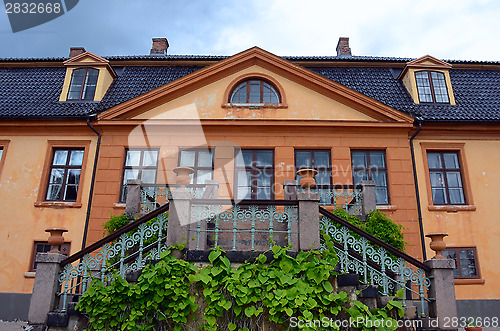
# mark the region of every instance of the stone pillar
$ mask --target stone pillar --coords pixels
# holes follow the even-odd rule
[[[437,318],[439,328],[444,329],[445,318],[452,320],[452,318],[457,317],[457,311],[455,294],[454,279],[453,271],[455,267],[455,261],[451,259],[430,259],[423,263],[432,269],[427,273],[427,277],[432,281],[428,293],[429,298],[433,299],[429,304],[429,313],[431,318]]]
[[[130,180],[130,178],[127,182],[126,210],[125,212],[127,216],[131,219],[133,219],[140,214],[141,210],[141,200],[140,193],[142,184],[142,180]]]
[[[361,182],[362,190],[362,214],[366,217],[371,211],[376,210],[376,208],[375,181],[371,180],[366,180]]]
[[[207,197],[203,196],[203,199],[218,199],[219,193],[219,181],[215,180],[206,180],[205,183],[206,187],[205,192],[209,192],[212,193],[208,196]]]
[[[308,250],[312,249],[316,250],[320,248],[319,209],[320,194],[308,191],[297,194],[298,203],[299,225],[299,243],[298,248],[301,250]]]
[[[295,200],[297,199],[297,195],[298,181],[296,180],[284,180],[283,186],[284,188],[284,199],[287,200]]]
[[[38,253],[35,259],[37,266],[36,274],[29,308],[28,319],[30,325],[39,326],[45,325],[46,323],[48,313],[54,308],[56,295],[60,285],[58,280],[61,269],[60,262],[67,258],[65,255],[54,253]]]
[[[188,233],[192,238],[196,234],[188,231],[191,221],[191,204],[192,194],[184,189],[178,189],[170,192],[170,202],[167,237],[167,246],[171,246],[183,242],[189,243]]]

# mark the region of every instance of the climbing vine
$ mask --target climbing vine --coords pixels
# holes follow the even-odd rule
[[[89,315],[89,330],[181,330],[195,325],[199,330],[256,330],[265,323],[273,329],[287,329],[292,318],[304,322],[314,320],[337,320],[350,319],[360,321],[356,327],[365,330],[383,320],[385,326],[376,330],[396,330],[396,318],[401,317],[403,313],[401,302],[392,300],[383,308],[371,310],[358,300],[350,300],[347,292],[337,291],[334,280],[337,273],[334,269],[338,261],[330,240],[326,235],[327,250],[321,251],[302,251],[292,258],[285,247],[273,246],[270,262],[264,254],[258,256],[254,263],[247,262],[233,269],[223,250],[219,248],[212,250],[209,256],[210,264],[200,269],[191,263],[173,257],[170,249],[162,255],[160,261],[145,268],[135,284],[129,283],[117,276],[107,287],[98,280],[93,280],[90,287],[80,301],[77,308]],[[303,330],[316,330],[319,326],[310,327],[305,323]],[[324,329],[341,329],[333,324]]]

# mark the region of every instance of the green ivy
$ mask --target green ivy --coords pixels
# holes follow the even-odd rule
[[[170,249],[162,255],[160,262],[146,267],[136,283],[131,284],[117,276],[107,287],[98,280],[93,280],[90,287],[80,300],[77,308],[89,315],[89,330],[182,330],[196,318],[203,319],[200,330],[237,330],[245,331],[257,329],[265,321],[273,327],[288,326],[292,316],[300,320],[319,320],[326,318],[336,320],[360,318],[363,322],[357,328],[364,330],[376,329],[368,328],[367,321],[391,320],[394,327],[378,328],[376,330],[396,330],[395,318],[404,316],[400,301],[390,301],[385,308],[371,310],[361,302],[350,300],[345,292],[336,292],[333,281],[337,274],[334,270],[338,260],[329,237],[324,237],[328,249],[323,251],[301,251],[295,258],[288,255],[288,248],[272,247],[273,261],[267,261],[266,255],[260,255],[254,263],[245,262],[237,268],[231,268],[230,263],[223,250],[217,247],[209,255],[210,264],[200,270],[191,263],[173,258]],[[318,329],[305,327],[304,331]]]
[[[334,214],[363,230],[369,233],[399,250],[404,251],[405,247],[408,243],[404,241],[403,226],[395,222],[389,218],[382,212],[378,210],[372,211],[364,222],[355,216],[349,214],[343,209],[340,208],[333,211]]]
[[[117,230],[118,229],[128,224],[130,221],[126,214],[118,215],[114,215],[111,213],[110,219],[103,224],[103,229],[105,230],[104,235],[106,236],[111,234]]]

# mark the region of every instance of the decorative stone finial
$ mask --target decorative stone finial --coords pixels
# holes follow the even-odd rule
[[[50,233],[50,235],[48,239],[48,243],[51,245],[51,249],[48,253],[60,253],[59,248],[64,242],[63,232],[68,232],[68,230],[64,228],[49,228],[44,231]]]
[[[301,169],[296,172],[298,176],[301,176],[300,184],[302,188],[306,189],[308,191],[316,185],[315,179],[314,176],[318,174],[318,171],[314,169]]]
[[[191,180],[190,175],[194,173],[194,172],[193,168],[187,167],[177,167],[173,169],[173,171],[176,175],[176,183],[178,186],[179,184],[181,189],[185,189],[186,185],[190,184]]]
[[[444,237],[448,236],[448,234],[446,233],[430,233],[425,236],[431,238],[430,247],[430,248],[436,252],[436,255],[431,259],[447,259],[440,253],[447,248],[446,244],[444,241]]]

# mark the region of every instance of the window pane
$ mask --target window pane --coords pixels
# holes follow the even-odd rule
[[[270,188],[258,188],[257,191],[257,199],[270,199],[271,195],[271,191]]]
[[[0,161],[2,159],[3,149],[4,148],[0,148]]]
[[[450,169],[457,169],[459,168],[458,155],[455,153],[444,153],[443,156],[444,156],[445,168]]]
[[[463,187],[462,186],[461,176],[459,172],[447,172],[447,176],[448,186],[451,188]]]
[[[54,152],[54,156],[53,165],[66,165],[67,160],[68,152],[67,150],[55,150]]]
[[[444,173],[442,172],[432,172],[430,173],[431,187],[444,187]]]
[[[266,166],[273,166],[273,152],[271,151],[256,151],[257,165],[257,166],[261,167]]]
[[[199,151],[198,158],[198,166],[201,167],[212,167],[212,154],[210,151],[206,150],[204,151]]]
[[[427,154],[428,162],[428,167],[433,169],[438,168],[442,168],[441,158],[441,154],[439,153],[429,153]]]
[[[63,200],[66,201],[76,201],[77,197],[78,186],[76,185],[67,185],[66,188]]]
[[[250,186],[251,184],[251,172],[249,171],[239,171],[238,174],[238,186]]]
[[[158,152],[159,151],[144,151],[143,154],[143,166],[151,166],[155,167],[157,166]]]
[[[433,203],[436,204],[447,204],[447,200],[444,188],[432,188],[433,199]]]
[[[311,152],[310,152],[301,151],[296,153],[296,162],[297,170],[301,169],[302,168],[311,168]]]
[[[234,91],[230,102],[233,103],[247,103],[247,99],[246,88],[247,84],[245,83],[247,82],[240,84]]]
[[[62,185],[58,184],[49,184],[47,192],[46,200],[52,201],[53,200],[58,200],[59,198],[59,196]]]
[[[196,151],[181,151],[180,166],[189,167],[194,167],[195,165],[195,159]]]
[[[453,204],[464,204],[465,202],[463,191],[461,188],[450,188],[449,191],[450,199],[450,203]]]
[[[141,175],[141,181],[146,184],[155,184],[156,180],[156,169],[143,169]]]
[[[427,71],[420,71],[415,74],[417,86],[419,97],[420,102],[433,102],[429,79]]]
[[[242,150],[237,155],[237,165],[240,166],[244,166],[248,167],[252,166],[253,152],[254,151]]]
[[[79,169],[69,169],[68,172],[67,184],[78,184],[80,180],[80,176],[81,170]]]
[[[77,165],[81,166],[83,161],[84,151],[82,150],[73,150],[71,152],[69,165]]]
[[[260,95],[261,97],[260,88],[260,81],[250,81],[250,88],[249,103],[261,103],[261,100]]]
[[[237,198],[240,199],[250,199],[251,197],[251,192],[250,187],[242,186],[238,186],[237,191]]]
[[[206,180],[211,180],[212,178],[212,171],[210,170],[198,170],[197,173],[197,184],[204,184]]]
[[[329,170],[322,170],[318,172],[319,173],[315,176],[316,184],[317,185],[330,185],[331,181],[330,180],[330,174],[331,174]]]
[[[126,160],[125,166],[139,166],[140,164],[141,151],[129,151],[131,150],[127,151]]]
[[[384,154],[386,154],[382,151],[372,151],[374,152],[370,152],[370,166],[373,167],[378,167],[385,168],[385,161]]]
[[[271,174],[263,172],[262,172],[257,175],[257,186],[261,187],[266,186],[271,186]]]
[[[375,191],[376,197],[376,204],[388,204],[388,199],[387,188],[380,187],[376,187]]]
[[[372,171],[372,181],[373,179],[376,183],[376,186],[380,186],[387,187],[387,180],[385,171]]]
[[[367,166],[366,152],[359,152],[353,151],[352,154],[352,161],[353,167],[357,168],[358,167],[362,167],[366,168]]]
[[[315,161],[315,168],[322,168],[320,167],[329,168],[330,166],[329,153],[327,152],[316,152],[314,153]]]
[[[49,180],[50,185],[51,184],[62,184],[63,180],[64,172],[64,170],[60,169],[52,169],[51,172]]]
[[[354,179],[354,185],[358,185],[364,180],[368,180],[368,174],[367,172],[362,170],[357,170],[359,171],[354,171],[353,175]]]
[[[138,179],[138,170],[136,169],[126,169],[124,172],[124,179],[123,184],[127,184],[127,180],[132,179]]]

